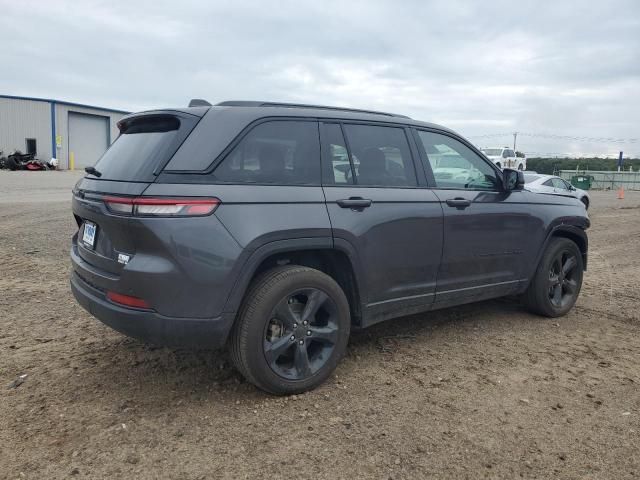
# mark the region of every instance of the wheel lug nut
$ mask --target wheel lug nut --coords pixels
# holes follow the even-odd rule
[[[308,323],[309,322],[305,320],[304,322],[303,320],[303,325],[305,325],[305,327]]]
[[[293,328],[297,328],[298,324],[297,326],[297,323],[294,323],[293,326]]]
[[[290,339],[291,341],[295,341],[295,336],[293,335],[291,335]]]
[[[306,336],[310,336],[312,332],[309,330],[307,330],[306,334],[308,335]]]
[[[300,345],[304,344],[304,340],[300,339],[302,340],[299,340],[299,343]]]

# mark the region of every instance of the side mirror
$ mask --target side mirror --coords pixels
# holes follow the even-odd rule
[[[503,173],[503,186],[505,191],[510,191],[523,190],[525,182],[524,179],[524,174],[519,170],[505,168],[502,173]]]

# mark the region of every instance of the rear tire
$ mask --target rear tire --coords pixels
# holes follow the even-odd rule
[[[350,330],[350,313],[348,301],[342,289],[331,277],[317,270],[301,266],[285,266],[269,270],[251,283],[238,316],[230,341],[231,358],[235,366],[247,380],[259,388],[273,394],[280,395],[300,393],[317,387],[329,377],[346,351]]]
[[[583,264],[582,255],[577,245],[569,239],[557,237],[552,238],[542,258],[534,276],[527,290],[523,296],[523,302],[530,311],[548,317],[557,317],[562,316],[569,312],[576,302],[581,288],[583,276]]]

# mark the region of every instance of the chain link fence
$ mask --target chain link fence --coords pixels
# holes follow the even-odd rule
[[[569,182],[574,175],[589,175],[593,176],[593,180],[591,189],[611,190],[615,190],[622,187],[626,190],[640,190],[640,172],[614,172],[610,171],[568,170],[560,170],[559,176]]]

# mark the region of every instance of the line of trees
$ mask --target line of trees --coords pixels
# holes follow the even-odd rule
[[[575,170],[576,168],[580,170],[613,171],[617,171],[617,159],[592,157],[594,158],[537,158],[527,158],[527,170],[545,174],[553,174],[559,170]],[[635,172],[640,171],[640,159],[630,159],[624,158],[623,169],[628,172],[630,165]]]

